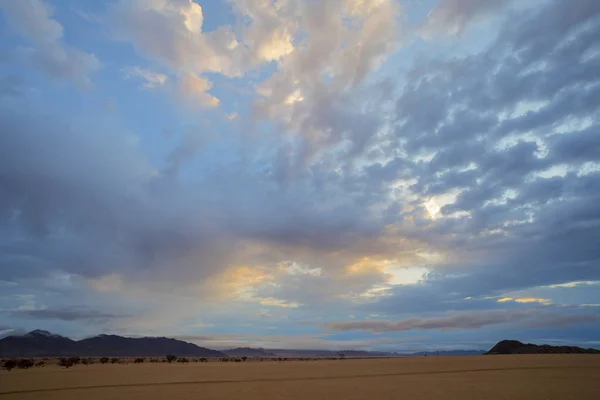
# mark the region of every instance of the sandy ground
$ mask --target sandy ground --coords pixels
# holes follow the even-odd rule
[[[54,366],[33,369],[0,372],[0,400],[43,399],[87,399],[262,399],[412,399],[478,399],[516,399],[573,400],[600,399],[600,355],[523,355],[519,356],[431,357],[415,358],[352,360],[225,363],[100,365],[78,366],[67,370]]]

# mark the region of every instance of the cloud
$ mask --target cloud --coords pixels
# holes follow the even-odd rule
[[[124,318],[124,316],[104,312],[95,310],[88,310],[77,308],[67,308],[65,309],[45,309],[23,310],[12,311],[12,316],[21,318],[24,317],[36,320],[58,320],[71,322],[76,321],[82,321],[90,323],[102,323],[119,318]]]
[[[109,13],[115,38],[131,43],[138,52],[169,67],[175,71],[183,71],[199,73],[216,72],[229,76],[238,76],[241,72],[236,57],[241,62],[241,47],[237,49],[237,40],[229,27],[224,27],[207,33],[203,32],[204,17],[202,7],[192,0],[181,0],[166,2],[150,2],[139,0],[132,1],[122,0],[112,5]]]
[[[214,107],[219,105],[219,99],[207,93],[212,87],[212,83],[206,79],[198,76],[192,73],[187,73],[181,77],[179,82],[181,95],[188,101],[198,104],[203,107]]]
[[[343,340],[336,339],[327,334],[274,335],[252,334],[202,334],[200,335],[184,335],[174,336],[174,338],[194,343],[205,347],[217,349],[228,349],[240,347],[250,347],[270,349],[283,349],[324,350],[346,350],[350,349],[363,350],[372,350],[384,345],[396,350],[400,346],[423,339],[422,337],[395,338],[371,338]]]
[[[440,0],[438,4],[430,11],[425,22],[421,26],[420,30],[423,35],[430,36],[437,33],[456,35],[460,34],[472,23],[481,18],[492,15],[513,2],[513,0],[500,0],[496,1],[474,0]]]
[[[529,297],[523,298],[504,297],[499,299],[498,298],[497,302],[501,303],[513,301],[517,303],[535,303],[548,304],[552,302],[548,299],[536,298]]]
[[[125,76],[126,78],[137,77],[145,80],[144,87],[149,89],[154,88],[161,85],[164,85],[167,80],[167,75],[150,71],[151,70],[141,68],[137,66],[124,69]]]
[[[22,48],[22,55],[33,65],[51,77],[59,79],[70,79],[85,87],[89,87],[91,83],[89,75],[100,68],[101,64],[95,55],[83,52],[73,48],[63,43],[63,27],[59,22],[52,18],[52,8],[40,0],[30,0],[16,1],[4,0],[0,2],[0,7],[4,12],[6,17],[21,33],[32,41],[34,48]]]
[[[313,314],[324,320],[382,318],[389,321],[363,330],[493,327],[502,323],[525,327],[537,313],[522,308],[550,299],[558,305],[597,304],[596,297],[576,282],[600,280],[597,248],[600,182],[597,112],[599,103],[598,2],[583,0],[578,8],[559,1],[545,2],[497,27],[490,47],[431,57],[412,57],[412,48],[403,47],[402,7],[391,1],[235,1],[233,10],[243,23],[208,30],[199,4],[180,0],[168,2],[121,1],[109,6],[109,24],[115,35],[147,59],[153,70],[140,67],[131,72],[168,95],[205,108],[221,104],[228,111],[240,105],[237,123],[213,120],[208,110],[176,118],[167,108],[151,108],[148,123],[115,123],[116,118],[83,118],[47,94],[18,93],[29,107],[16,107],[10,80],[0,106],[0,268],[12,294],[32,294],[50,310],[65,309],[59,298],[73,300],[92,310],[118,309],[139,317],[119,320],[124,331],[183,331],[201,319],[219,328],[219,317],[231,324],[271,321],[306,320]],[[443,2],[440,19],[463,29],[472,21],[494,12],[484,3]],[[46,12],[34,28],[62,44],[62,27]],[[566,315],[542,315],[545,328],[587,322],[578,309],[570,321]],[[152,133],[174,119],[178,134],[157,138]],[[244,88],[233,100],[216,85],[224,82]],[[540,291],[549,285],[576,293],[562,298]],[[410,316],[444,312],[445,317],[406,319]],[[123,126],[139,127],[135,135]],[[12,305],[14,297],[0,298]]]
[[[260,300],[260,304],[267,306],[281,307],[286,308],[297,308],[301,305],[295,302],[288,302],[283,300],[270,297],[268,297]]]
[[[559,313],[538,309],[513,309],[511,310],[490,310],[455,314],[447,317],[414,317],[397,321],[379,320],[348,321],[342,322],[331,322],[324,324],[323,328],[329,331],[343,331],[362,330],[376,333],[391,332],[402,332],[412,330],[461,330],[478,329],[494,325],[505,324],[511,324],[530,328],[551,327],[561,327],[579,324],[593,324],[600,321],[600,315],[588,313],[570,314]]]

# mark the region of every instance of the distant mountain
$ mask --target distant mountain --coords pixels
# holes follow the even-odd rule
[[[586,349],[574,346],[557,346],[545,345],[525,344],[519,341],[513,340],[504,340],[499,342],[485,354],[489,355],[498,354],[600,354],[600,350],[590,348]]]
[[[331,357],[339,358],[340,354],[344,354],[344,356],[349,358],[360,357],[375,357],[394,356],[395,354],[391,353],[371,351],[349,350],[322,350],[274,349],[261,349],[245,348],[244,351],[254,351],[258,350],[269,355],[259,355],[259,354],[252,356],[246,353],[245,355],[249,357],[276,357],[299,358],[333,358]],[[225,353],[233,356],[230,350],[224,350]]]
[[[356,350],[307,350],[285,349],[239,348],[221,351],[232,357],[266,357],[311,358],[329,358],[333,357],[338,358],[342,354],[347,358],[384,357],[401,357],[424,356],[461,356],[480,355],[486,352],[483,350],[463,350],[441,351],[430,351],[411,353],[404,353]]]
[[[61,356],[71,354],[69,351],[74,345],[75,341],[65,337],[41,330],[34,330],[24,335],[18,336],[8,336],[0,340],[0,357],[25,357],[38,355],[50,355]]]
[[[249,348],[237,348],[226,350],[221,351],[231,357],[276,357],[276,354],[261,348]]]
[[[168,354],[179,356],[212,357],[226,357],[224,353],[214,350],[208,349],[186,342],[170,338],[156,338],[152,337],[130,338],[113,335],[101,335],[77,341],[45,331],[36,330],[21,336],[10,336],[0,339],[0,357],[31,357],[74,356],[110,356],[131,357],[138,356],[142,357],[161,356]]]
[[[412,356],[466,356],[481,355],[485,353],[485,350],[450,350],[448,351],[427,351],[408,354],[405,355]]]

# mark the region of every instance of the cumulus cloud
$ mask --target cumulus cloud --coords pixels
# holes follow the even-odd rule
[[[89,75],[100,67],[100,63],[95,55],[77,50],[63,43],[63,27],[59,22],[52,18],[52,8],[40,0],[30,0],[18,1],[2,0],[0,6],[7,19],[24,35],[30,39],[34,47],[21,49],[22,53],[30,63],[51,77],[62,79],[71,79],[83,86],[87,87],[91,85]]]
[[[232,58],[238,57],[237,42],[233,33],[228,26],[208,33],[203,32],[204,17],[202,7],[197,3],[191,0],[161,1],[146,1],[140,0],[130,1],[122,0],[112,6],[110,12],[115,38],[129,42],[142,54],[159,61],[177,71],[216,72],[230,76],[235,76],[241,73]]]

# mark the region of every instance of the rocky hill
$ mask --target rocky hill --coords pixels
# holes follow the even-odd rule
[[[525,344],[519,341],[513,340],[504,340],[499,342],[485,354],[489,355],[498,354],[600,354],[600,350],[589,348],[589,349],[573,346],[557,346],[545,345]]]
[[[158,337],[160,338],[150,337],[132,338],[113,335],[101,335],[77,341],[42,330],[36,330],[21,336],[9,336],[0,340],[0,357],[42,357],[65,356],[94,356],[143,357],[162,356],[169,354],[180,356],[209,357],[225,357],[225,353],[205,348],[186,342],[170,338]]]

